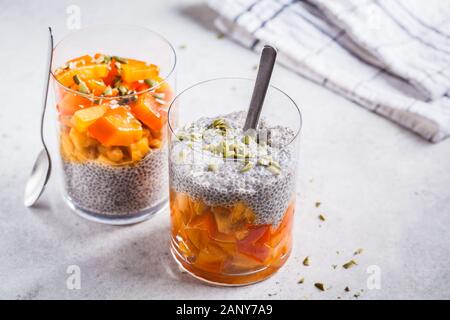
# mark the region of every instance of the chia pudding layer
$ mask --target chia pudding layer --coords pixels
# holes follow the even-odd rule
[[[171,188],[177,192],[184,193],[196,200],[202,201],[209,206],[219,206],[230,207],[239,202],[246,204],[254,213],[256,218],[254,224],[270,224],[276,226],[280,223],[289,205],[293,199],[295,191],[296,169],[296,160],[295,147],[289,143],[295,138],[295,133],[292,129],[282,126],[269,126],[267,119],[262,118],[259,122],[257,133],[252,136],[242,130],[245,120],[246,112],[236,112],[213,118],[201,118],[177,131],[170,151],[169,172]]]
[[[75,205],[89,211],[100,215],[117,216],[125,216],[138,214],[166,200],[168,187],[167,168],[167,146],[152,150],[142,159],[136,163],[116,166],[105,164],[99,161],[73,162],[63,158],[62,163],[64,174],[64,181],[66,188],[66,194]]]

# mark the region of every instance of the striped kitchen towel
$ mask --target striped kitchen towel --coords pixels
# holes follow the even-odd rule
[[[432,142],[438,142],[450,135],[450,39],[450,2],[438,0],[247,0],[209,0],[207,4],[217,12],[216,26],[223,32],[243,45],[257,51],[265,44],[271,44],[279,49],[279,61],[296,72],[329,88],[365,107],[410,129]]]

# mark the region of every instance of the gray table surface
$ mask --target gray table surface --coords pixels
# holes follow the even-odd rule
[[[127,227],[106,226],[84,220],[73,213],[63,202],[60,195],[57,173],[53,176],[47,191],[38,208],[26,209],[22,204],[24,184],[39,148],[38,133],[43,66],[46,54],[46,26],[51,24],[58,40],[66,34],[67,5],[74,4],[81,8],[81,24],[118,22],[143,25],[163,33],[178,50],[178,87],[183,88],[201,80],[223,76],[254,77],[257,55],[226,39],[220,39],[211,27],[212,13],[198,1],[23,1],[1,0],[0,5],[0,29],[1,51],[0,94],[2,101],[0,116],[0,267],[0,298],[23,299],[63,298],[212,299],[354,299],[354,294],[360,293],[359,299],[394,298],[450,298],[450,140],[434,145],[279,66],[274,70],[273,83],[282,88],[296,100],[301,107],[304,119],[298,189],[299,195],[295,226],[295,242],[292,256],[283,269],[273,277],[256,285],[236,288],[224,288],[207,286],[179,271],[168,252],[169,218],[167,210],[147,222]],[[67,289],[67,267],[75,264],[81,269],[81,290]],[[358,265],[345,271],[341,265],[353,257],[353,251],[364,247],[364,253],[356,257]],[[379,288],[367,287],[371,270],[378,270]],[[46,135],[50,141],[55,136],[49,116]],[[322,293],[313,286],[314,282],[323,282],[328,289]],[[311,264],[308,268],[301,264],[305,255],[310,257]],[[324,223],[318,219],[319,213],[327,217]],[[297,284],[301,277],[305,278],[304,284]],[[351,293],[343,292],[346,286],[350,287]],[[317,201],[323,202],[319,208],[314,207]]]

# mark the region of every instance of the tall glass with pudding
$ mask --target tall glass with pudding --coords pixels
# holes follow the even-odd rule
[[[190,274],[207,282],[224,285],[242,285],[261,281],[274,273],[287,261],[292,247],[293,225],[296,197],[296,176],[298,160],[298,144],[301,121],[300,111],[292,100],[283,92],[273,87],[269,88],[266,100],[257,130],[244,132],[243,127],[254,81],[245,79],[217,79],[198,84],[186,90],[175,98],[169,111],[170,141],[169,152],[171,231],[171,250],[176,261]]]
[[[59,148],[62,167],[64,197],[71,208],[84,217],[100,222],[115,224],[127,224],[142,221],[164,208],[168,198],[167,155],[167,110],[174,96],[174,78],[175,56],[174,50],[166,40],[157,34],[144,28],[128,26],[104,25],[87,28],[73,33],[61,41],[55,48],[52,68],[58,117]]]

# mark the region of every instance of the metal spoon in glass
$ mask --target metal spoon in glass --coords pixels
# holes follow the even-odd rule
[[[51,29],[49,26],[48,58],[46,68],[45,80],[43,98],[43,103],[41,115],[40,136],[43,147],[38,156],[35,162],[30,176],[26,184],[24,200],[25,206],[29,207],[33,206],[42,194],[50,176],[51,168],[51,159],[46,145],[44,139],[44,122],[48,93],[52,60],[53,52],[53,38]]]
[[[277,53],[276,49],[269,45],[265,45],[262,51],[260,61],[259,68],[253,92],[244,127],[244,132],[250,129],[256,130],[266,94],[269,84],[273,69],[276,59]]]

